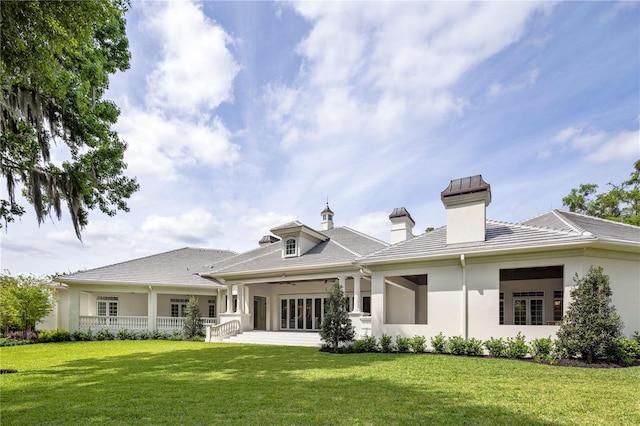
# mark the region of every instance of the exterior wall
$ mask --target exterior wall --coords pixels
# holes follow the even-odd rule
[[[100,292],[98,293],[84,293],[86,298],[84,304],[86,311],[80,315],[86,315],[93,316],[97,315],[97,301],[99,296],[118,297],[118,316],[147,316],[147,302],[148,298],[147,294],[137,293],[114,293]]]
[[[171,317],[171,299],[189,299],[190,296],[179,294],[158,294],[157,299],[158,303],[157,316]],[[220,303],[217,299],[217,295],[201,295],[193,294],[198,300],[198,305],[200,309],[202,317],[208,317],[208,307],[209,305],[208,300],[212,299],[216,299],[216,308],[220,313]],[[225,295],[223,292],[221,299],[226,311],[225,299]],[[145,308],[146,306],[147,295],[141,295],[144,296]],[[146,311],[145,313],[141,315],[146,315]]]
[[[462,266],[454,262],[426,263],[418,268],[414,265],[401,265],[372,271],[372,333],[378,337],[384,333],[393,336],[400,334],[404,336],[423,335],[428,339],[441,332],[446,336],[464,335],[466,322],[467,336],[485,340],[491,337],[512,337],[521,331],[529,341],[535,338],[554,336],[559,327],[554,325],[534,325],[520,326],[499,324],[500,269],[511,269],[562,265],[564,269],[563,280],[539,280],[538,285],[545,291],[545,323],[553,319],[553,306],[547,300],[546,292],[552,292],[559,284],[564,292],[563,308],[565,313],[570,303],[570,291],[574,284],[573,278],[576,273],[582,278],[591,265],[602,266],[605,274],[609,275],[613,294],[612,300],[625,325],[624,333],[629,336],[640,329],[640,260],[636,255],[590,250],[576,250],[561,252],[513,256],[479,258],[467,257],[466,262],[467,305],[465,314],[464,295],[462,291]],[[412,317],[396,314],[395,309],[407,310],[405,305],[384,306],[386,296],[394,296],[396,291],[383,281],[387,277],[418,274],[428,274],[427,299],[428,325],[413,324]],[[391,324],[389,319],[395,320],[399,318],[406,319],[406,324]],[[512,281],[505,283],[507,289],[515,286]],[[507,313],[505,308],[505,323],[507,318]],[[525,284],[520,280],[518,285]]]

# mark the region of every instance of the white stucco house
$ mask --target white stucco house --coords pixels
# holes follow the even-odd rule
[[[479,175],[451,181],[441,195],[447,218],[446,226],[413,237],[414,220],[405,208],[395,208],[391,214],[391,245],[347,227],[334,226],[333,213],[328,205],[322,212],[319,230],[296,221],[272,228],[255,249],[238,254],[229,251],[186,248],[61,277],[61,302],[46,326],[74,330],[79,328],[180,329],[182,312],[190,295],[197,296],[206,322],[212,325],[235,323],[242,332],[255,330],[316,332],[320,327],[326,295],[332,284],[338,280],[348,296],[351,319],[359,335],[422,335],[428,338],[442,332],[446,335],[481,338],[514,336],[520,331],[529,339],[556,334],[558,322],[569,304],[574,275],[584,276],[591,265],[602,266],[611,279],[613,301],[625,325],[625,335],[640,330],[640,227],[557,210],[517,223],[498,222],[486,219],[486,208],[491,202],[491,187]]]

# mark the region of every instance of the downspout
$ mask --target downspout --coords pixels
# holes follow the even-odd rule
[[[462,282],[463,304],[463,331],[462,335],[465,340],[468,338],[468,297],[467,290],[466,267],[466,263],[464,254],[460,254],[460,259],[462,270]]]

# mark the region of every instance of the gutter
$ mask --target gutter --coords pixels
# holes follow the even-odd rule
[[[460,257],[460,261],[462,270],[462,283],[463,313],[462,317],[463,331],[462,335],[465,340],[468,338],[468,298],[467,287],[466,268],[466,264],[465,255],[461,253]]]

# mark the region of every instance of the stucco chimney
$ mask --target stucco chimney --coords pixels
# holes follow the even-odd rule
[[[475,242],[485,241],[486,225],[486,207],[491,203],[491,192],[490,185],[484,181],[481,175],[466,177],[452,180],[449,185],[441,194],[441,199],[446,209],[447,221],[446,237],[448,244]]]
[[[259,246],[261,247],[275,243],[280,241],[280,239],[274,236],[270,235],[264,235],[259,242]]]
[[[412,230],[415,225],[415,222],[407,210],[403,207],[399,207],[394,209],[389,218],[392,224],[391,233],[391,244],[393,244],[413,238]]]

